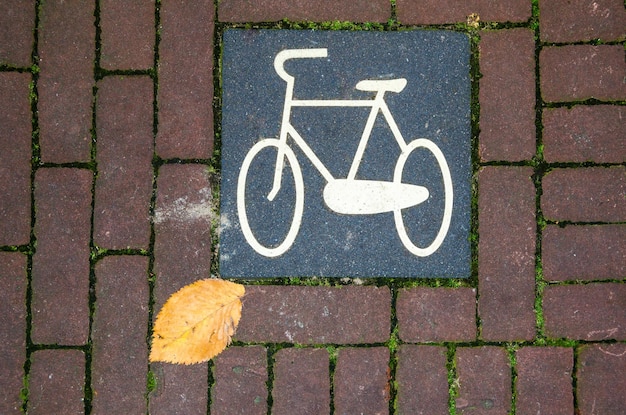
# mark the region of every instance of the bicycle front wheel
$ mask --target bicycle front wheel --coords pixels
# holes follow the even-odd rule
[[[300,227],[303,213],[304,201],[304,185],[302,173],[294,152],[288,147],[283,148],[287,163],[283,163],[281,187],[277,195],[269,201],[268,196],[273,186],[275,168],[280,141],[276,139],[264,139],[253,146],[246,156],[242,164],[238,179],[237,190],[237,209],[242,232],[249,245],[258,253],[266,257],[276,257],[286,252],[294,242]],[[251,218],[255,222],[254,227],[250,225]],[[253,209],[254,215],[247,215]]]
[[[398,183],[402,182],[406,163],[412,153],[420,149],[426,149],[436,160],[443,184],[443,212],[440,223],[433,226],[438,227],[433,240],[428,244],[421,243],[423,247],[418,246],[418,243],[413,241],[417,238],[418,233],[414,232],[410,236],[406,225],[413,225],[413,222],[408,221],[403,214],[403,210],[407,211],[411,208],[394,210],[394,218],[398,234],[404,246],[413,254],[417,256],[424,257],[431,255],[441,246],[448,232],[452,216],[453,200],[453,188],[450,170],[447,163],[444,155],[437,145],[429,139],[420,138],[409,143],[405,151],[399,156],[394,173],[394,182]],[[434,193],[430,191],[431,195]]]

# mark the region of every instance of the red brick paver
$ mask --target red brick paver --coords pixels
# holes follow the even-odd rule
[[[94,14],[94,4],[78,0],[70,0],[65,2],[46,2],[42,4],[39,38],[39,66],[41,70],[39,77],[38,90],[41,156],[43,161],[58,163],[85,162],[90,160],[93,91],[94,81],[95,37]]]
[[[259,286],[248,288],[246,292],[246,305],[242,313],[242,318],[236,336],[237,340],[248,342],[253,341],[266,341],[310,344],[321,343],[336,343],[345,344],[385,342],[390,336],[390,307],[391,297],[388,288],[364,287],[352,287],[336,288],[314,287]]]
[[[397,389],[397,406],[399,414],[407,414],[424,415],[444,413],[448,413],[448,400],[449,402],[446,362],[447,349],[439,346],[428,346],[402,345],[398,353],[398,363],[396,371]]]
[[[535,190],[531,179],[532,169],[524,167],[485,167],[479,174],[479,232],[480,236],[478,269],[479,275],[479,298],[478,309],[482,327],[481,337],[487,340],[532,340],[535,335],[534,293],[535,277],[535,252],[536,230],[534,209],[535,205]]]
[[[456,403],[457,414],[508,414],[511,406],[511,371],[507,354],[503,348],[491,346],[483,347],[465,347],[457,349],[457,382],[459,393]]]
[[[145,338],[148,332],[149,292],[147,274],[148,258],[136,256],[109,256],[99,261],[95,268],[96,284],[96,295],[99,300],[93,321],[92,336],[93,347],[92,366],[93,409],[95,413],[128,413],[146,413],[146,383],[137,381],[146,378],[148,365],[147,359],[149,349]]]
[[[35,180],[35,207],[38,214],[34,229],[37,240],[37,250],[33,258],[32,283],[32,339],[34,343],[71,345],[81,345],[87,343],[89,334],[89,263],[90,251],[89,247],[91,212],[91,193],[93,174],[90,170],[70,168],[47,168],[38,170]]]
[[[562,228],[550,224],[543,232],[542,253],[542,259],[544,278],[549,281],[588,280],[618,279],[626,274],[626,225],[618,225],[569,226]]]
[[[28,66],[32,63],[31,59],[32,47],[34,40],[33,31],[35,24],[35,5],[31,2],[27,2],[19,0],[4,0],[2,6],[3,11],[0,15],[0,65],[23,66]]]
[[[159,311],[169,296],[184,286],[198,279],[209,277],[211,256],[210,222],[211,218],[211,195],[206,166],[193,164],[183,165],[163,165],[158,171],[156,209],[153,219],[155,232],[154,257],[154,270],[156,278],[154,290],[154,311]],[[195,414],[205,414],[207,405],[208,369],[206,364],[188,367],[157,363],[150,366],[156,378],[157,387],[149,396],[149,411],[153,414],[170,414],[174,413]]]
[[[626,109],[621,106],[599,105],[595,106],[576,106],[570,109],[566,108],[546,109],[543,114],[543,121],[544,129],[543,133],[544,157],[547,162],[585,162],[589,161],[599,163],[620,163],[626,160],[626,129],[624,121],[626,117]]]
[[[340,414],[357,413],[387,414],[389,402],[389,349],[381,347],[372,348],[347,348],[339,350],[334,379],[335,411]]]
[[[400,338],[406,342],[472,341],[476,339],[476,290],[471,288],[445,289],[421,287],[408,290],[401,290],[396,304]]]
[[[78,415],[85,413],[84,397],[85,365],[85,358],[84,353],[78,350],[43,350],[34,352],[31,358],[31,367],[29,381],[28,414],[39,415],[59,414]]]
[[[160,13],[161,21],[161,39],[159,47],[158,82],[158,133],[156,139],[157,154],[163,158],[208,158],[212,155],[213,139],[213,54],[214,10],[212,1],[203,0],[190,2],[163,2]]]
[[[622,412],[626,406],[626,396],[623,392],[626,387],[626,344],[599,344],[582,346],[579,351],[578,368],[578,381],[577,386],[579,410],[582,415],[590,414],[617,414]]]
[[[541,206],[544,216],[548,219],[559,221],[590,222],[617,222],[626,221],[626,167],[590,167],[575,169],[554,169],[543,177],[543,196],[541,200]]]
[[[154,33],[155,5],[154,0],[144,0],[122,3],[112,0],[103,0],[100,4],[101,13],[100,18],[100,23],[102,30],[101,38],[102,44],[100,64],[103,68],[112,70],[117,69],[141,69],[152,68],[154,61],[154,49],[155,37]]]
[[[625,35],[624,27],[626,27],[626,11],[623,3],[619,0],[603,0],[590,2],[585,0],[539,0],[540,16],[540,31],[542,40],[548,42],[573,42],[599,39],[606,41],[624,39]]]
[[[480,110],[480,129],[479,151],[481,159],[485,161],[502,160],[514,161],[529,160],[535,155],[536,147],[534,111],[536,97],[535,92],[534,60],[535,48],[532,31],[525,29],[498,30],[481,34],[480,51],[480,68],[482,75],[479,92]]]
[[[460,0],[447,0],[441,1],[431,0],[427,1],[409,0],[396,0],[398,19],[402,24],[436,24],[460,22],[465,22],[468,15],[474,13],[479,15],[482,21],[518,22],[527,20],[531,15],[531,3],[523,0],[508,0],[496,2],[481,0],[464,1]]]
[[[154,363],[150,366],[157,387],[148,395],[149,405],[149,413],[156,415],[186,414],[193,415],[206,415],[208,403],[208,369],[206,363],[192,366],[165,364],[167,363]]]
[[[153,83],[149,77],[107,77],[98,84],[97,117],[97,133],[96,160],[98,164],[98,175],[96,183],[94,214],[94,243],[100,247],[110,249],[140,248],[147,249],[150,239],[150,221],[149,212],[153,186],[152,182],[153,174],[152,160],[154,152],[153,145],[153,116],[152,99]]]
[[[267,383],[268,379],[267,362],[267,350],[259,345],[249,347],[231,347],[218,356],[215,360],[215,366],[213,373],[215,384],[212,389],[211,414],[217,415],[237,413],[255,415],[263,415],[267,413]]]
[[[391,16],[391,4],[385,0],[342,0],[338,1],[324,0],[300,0],[290,1],[286,0],[250,2],[243,0],[222,0],[219,9],[219,20],[225,22],[245,22],[249,21],[258,22],[279,21],[285,19],[296,21],[310,21],[321,22],[335,20],[361,22],[386,22]]]
[[[2,289],[2,300],[0,304],[0,315],[3,319],[0,325],[0,363],[0,389],[3,393],[0,397],[0,413],[12,414],[20,411],[22,404],[20,393],[23,386],[24,366],[26,355],[26,324],[27,308],[25,302],[27,286],[27,278],[26,269],[27,263],[25,254],[16,253],[0,252],[0,285]]]
[[[296,349],[290,348],[278,351],[275,356],[274,382],[272,393],[273,400],[272,413],[279,415],[287,415],[295,413],[318,414],[329,414],[330,404],[329,358],[328,352],[323,349]]]
[[[599,46],[583,45],[567,45],[569,46],[549,47],[542,49],[539,60],[540,64],[541,88],[543,98],[547,101],[559,102],[564,101],[577,101],[593,98],[601,100],[621,100],[626,99],[626,84],[624,80],[626,73],[626,64],[624,60],[624,53],[622,45],[603,45]]]
[[[585,340],[604,340],[609,339],[626,340],[626,285],[614,283],[595,283],[587,285],[550,286],[545,289],[543,301],[543,309],[546,335],[555,338],[567,338]]]
[[[517,391],[516,414],[525,415],[547,413],[555,415],[568,415],[574,413],[574,396],[572,391],[574,363],[574,353],[572,349],[551,347],[524,347],[516,352],[517,374],[516,393]]]
[[[31,128],[31,118],[28,98],[30,77],[28,74],[12,73],[0,73],[0,127],[0,177],[0,181],[3,185],[2,194],[0,198],[0,245],[24,245],[30,242],[30,206],[31,202],[30,189]]]

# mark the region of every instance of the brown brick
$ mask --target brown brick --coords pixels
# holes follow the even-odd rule
[[[28,414],[35,415],[63,414],[70,415],[77,415],[84,414],[85,357],[82,351],[74,350],[41,350],[33,353],[29,381]]]
[[[427,415],[448,413],[448,387],[446,363],[447,351],[445,347],[432,346],[401,345],[398,354],[398,362],[396,370],[397,392],[397,414]]]
[[[457,349],[457,362],[456,366],[459,386],[459,393],[456,403],[457,414],[461,415],[466,414],[500,414],[505,415],[509,413],[511,400],[511,371],[506,351],[502,348],[490,346],[473,348],[463,347]]]
[[[545,175],[542,182],[543,194],[541,201],[541,206],[544,216],[548,219],[560,221],[589,222],[617,222],[626,221],[626,169],[622,167],[592,167],[588,168],[566,169],[555,169]]]
[[[34,3],[17,0],[4,0],[2,4],[2,13],[0,13],[0,65],[23,66],[30,66],[32,62],[31,57],[34,39],[33,35],[35,27],[35,11],[36,7]]]
[[[472,288],[458,288],[454,289],[417,287],[416,288],[400,290],[396,306],[400,338],[406,342],[472,341],[476,339],[476,290]]]
[[[574,413],[574,398],[572,390],[572,373],[574,365],[574,354],[572,349],[551,347],[523,347],[516,352],[517,373],[516,390],[517,394],[516,407],[516,415],[535,415],[539,413],[545,413],[553,415],[570,415]]]
[[[97,152],[98,174],[96,183],[94,217],[94,243],[103,248],[111,249],[142,248],[147,249],[150,241],[150,222],[149,213],[152,190],[153,127],[153,83],[149,77],[107,77],[99,83],[97,106]]]
[[[243,414],[252,415],[265,415],[267,411],[267,390],[266,383],[268,379],[266,348],[259,346],[249,347],[230,347],[219,355],[215,360],[215,365],[213,373],[215,380],[215,384],[212,389],[211,415]]]
[[[479,154],[483,161],[499,160],[516,161],[532,159],[536,150],[535,125],[535,46],[532,32],[527,29],[512,29],[486,32],[481,35],[480,50],[480,69],[483,76],[480,80],[479,100],[480,104],[480,127]]]
[[[96,284],[96,309],[93,321],[92,337],[93,351],[91,368],[93,396],[92,404],[94,413],[111,414],[119,414],[146,413],[146,381],[148,362],[148,350],[146,339],[148,332],[149,306],[149,291],[147,274],[148,258],[137,256],[108,256],[98,262],[95,268]]]
[[[88,340],[89,328],[89,276],[91,204],[92,172],[88,170],[68,168],[46,168],[38,170],[35,179],[35,206],[37,214],[34,231],[37,239],[37,248],[33,258],[32,285],[32,339],[34,343],[73,345],[85,344]]]
[[[618,279],[626,275],[626,225],[609,225],[569,226],[562,228],[550,224],[543,232],[542,241],[542,261],[544,278],[549,281],[586,280]]]
[[[188,165],[165,165],[160,168],[157,183],[157,196],[154,223],[155,229],[154,268],[156,275],[154,291],[155,304],[154,309],[158,312],[169,296],[184,286],[209,275],[211,254],[210,245],[211,192],[205,165]],[[167,415],[175,413],[194,414],[205,414],[207,406],[207,389],[208,373],[207,364],[187,366],[156,363],[151,365],[157,384],[156,390],[150,394],[149,405],[149,413],[157,415]]]
[[[348,344],[386,342],[390,335],[390,320],[391,298],[389,289],[385,287],[380,288],[371,286],[363,287],[354,286],[339,288],[317,287],[275,286],[249,286],[246,292],[246,300],[238,330],[235,336],[238,340],[246,342],[285,342],[305,344],[331,343]]]
[[[324,349],[300,349],[290,348],[278,351],[275,356],[273,390],[272,388],[273,405],[271,413],[277,415],[306,414],[328,414],[330,410],[330,393],[329,360],[328,352]]]
[[[152,363],[150,369],[154,376],[157,388],[148,395],[150,415],[170,415],[174,414],[197,415],[206,415],[208,403],[208,367],[206,363],[187,366],[162,363]]]
[[[363,414],[367,413],[384,415],[388,413],[390,396],[389,391],[390,386],[389,355],[389,349],[381,347],[373,348],[345,348],[339,350],[334,378],[334,400],[335,412],[341,414]]]
[[[102,48],[100,65],[107,69],[144,69],[154,67],[155,18],[155,7],[154,0],[146,0],[127,2],[121,2],[113,0],[102,0],[100,4],[100,19]]]
[[[622,45],[602,45],[598,46],[584,45],[569,45],[557,47],[545,47],[540,54],[540,73],[542,97],[547,101],[575,101],[593,98],[601,100],[626,100],[626,64],[624,60],[624,51]]]
[[[77,0],[70,0],[63,2],[43,2],[41,8],[40,17],[39,44],[38,42],[40,71],[38,86],[39,99],[38,103],[41,155],[43,161],[59,163],[90,161],[90,151],[92,118],[93,84],[95,49],[94,3]]]
[[[545,289],[543,299],[543,314],[545,322],[545,332],[548,337],[555,338],[567,338],[585,340],[603,340],[607,339],[626,340],[626,284],[610,283],[596,283],[584,285],[549,286]]]
[[[156,147],[158,155],[163,158],[207,158],[211,156],[213,145],[213,58],[214,6],[212,0],[195,0],[184,2],[162,2],[161,7],[161,38],[159,49],[158,77],[159,81],[158,96],[158,132],[156,140]]]
[[[186,164],[188,165],[165,165],[160,168],[157,183],[157,196],[154,223],[156,236],[154,249],[156,280],[154,292],[156,310],[160,309],[169,296],[184,286],[200,279],[209,277],[211,256],[211,244],[210,223],[212,215],[212,196],[206,166],[202,165]]]
[[[0,73],[0,183],[2,183],[2,195],[0,199],[0,245],[19,245],[28,244],[30,240],[31,204],[30,190],[31,150],[31,115],[28,95],[30,78],[29,74],[12,73]]]
[[[560,42],[564,43],[600,39],[604,41],[608,41],[624,39],[626,23],[626,13],[623,2],[619,0],[602,0],[590,2],[585,0],[539,0],[540,16],[540,31],[542,40],[548,42]]]
[[[626,410],[626,395],[624,391],[626,387],[626,344],[598,344],[582,346],[580,352],[578,360],[577,383],[577,389],[578,407],[581,415],[594,414],[623,414]]]
[[[20,253],[10,252],[0,252],[0,287],[2,287],[2,301],[0,301],[0,315],[2,319],[0,326],[0,374],[0,389],[2,393],[0,397],[0,413],[7,414],[16,414],[20,412],[22,404],[20,397],[20,392],[23,386],[24,368],[24,363],[26,359],[26,319],[27,315],[26,302],[27,278],[26,270],[27,266],[26,256]]]
[[[468,15],[475,13],[479,15],[482,22],[492,21],[505,22],[523,22],[531,17],[531,2],[523,0],[509,0],[494,2],[483,0],[430,0],[426,1],[420,0],[396,0],[398,20],[404,24],[435,24],[465,22]]]
[[[535,211],[535,189],[531,180],[532,169],[525,167],[486,167],[479,172],[479,256],[478,261],[479,283],[479,300],[478,309],[482,327],[481,338],[488,340],[530,340],[534,338],[535,330],[534,300],[535,294],[535,254],[536,234]]]
[[[543,133],[544,155],[546,162],[583,162],[590,161],[598,163],[621,163],[626,161],[626,117],[626,109],[620,106],[602,105],[595,106],[576,106],[570,109],[562,108],[546,109],[543,113],[543,120],[544,128]]]
[[[309,1],[301,0],[290,1],[286,0],[251,2],[243,0],[221,0],[218,11],[220,21],[229,22],[258,22],[279,21],[285,19],[296,21],[312,21],[316,22],[333,21],[372,22],[387,22],[391,15],[391,7],[389,2],[385,0],[360,0],[352,1],[342,0],[338,1],[322,0]]]

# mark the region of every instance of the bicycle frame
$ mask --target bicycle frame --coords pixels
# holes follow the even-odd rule
[[[384,98],[385,90],[378,90],[373,99],[357,100],[344,99],[330,100],[299,100],[293,98],[295,79],[285,71],[283,65],[286,60],[296,58],[306,58],[327,57],[327,48],[319,49],[297,49],[281,51],[275,58],[274,66],[278,75],[287,82],[278,147],[276,164],[272,189],[267,197],[271,202],[280,190],[285,156],[285,149],[288,145],[286,137],[291,136],[294,141],[309,159],[313,165],[328,182],[335,180],[333,176],[290,122],[291,108],[296,107],[372,107],[368,117],[347,177],[348,180],[354,180],[361,162],[377,116],[381,111],[403,153],[408,146],[401,134]]]
[[[295,78],[285,71],[283,65],[286,60],[296,58],[327,57],[327,49],[292,49],[279,52],[273,63],[278,75],[287,82],[283,112],[279,137],[263,139],[254,145],[247,154],[240,169],[237,190],[237,208],[243,234],[255,251],[267,257],[276,257],[286,252],[294,242],[301,224],[304,207],[304,182],[299,163],[293,150],[287,142],[289,136],[294,140],[314,166],[327,181],[323,191],[323,198],[327,207],[335,213],[349,215],[364,215],[392,212],[400,240],[407,250],[416,256],[428,256],[435,252],[443,242],[449,229],[453,205],[453,190],[451,174],[444,155],[434,142],[426,138],[417,138],[408,143],[404,140],[384,98],[385,92],[390,91],[398,93],[406,86],[406,79],[375,80],[369,79],[359,81],[354,88],[375,93],[374,98],[365,100],[341,99],[302,100],[293,98]],[[291,111],[295,107],[364,107],[371,108],[346,179],[335,178],[316,155],[290,121]],[[285,158],[289,162],[295,185],[295,203],[291,225],[283,241],[277,246],[265,245],[257,240],[247,218],[246,207],[246,181],[250,166],[257,154],[267,147],[276,147],[277,155],[272,188],[267,198],[272,202],[280,190]],[[442,175],[444,194],[444,209],[441,225],[434,240],[424,248],[415,244],[406,228],[403,210],[420,204],[429,198],[430,193],[428,187],[402,182],[404,167],[411,154],[418,149],[425,149],[434,156]],[[356,176],[379,112],[389,126],[400,148],[401,152],[396,163],[392,181],[357,179]]]

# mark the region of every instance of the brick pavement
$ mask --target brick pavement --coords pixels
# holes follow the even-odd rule
[[[619,0],[512,0],[366,1],[196,0],[183,3],[160,0],[83,2],[0,0],[0,252],[0,414],[62,414],[265,414],[368,413],[385,414],[626,414],[626,188],[626,66],[624,58],[626,11]],[[362,280],[278,279],[261,283],[250,280],[241,323],[233,345],[210,363],[188,367],[147,363],[152,318],[169,295],[183,285],[216,272],[215,197],[219,168],[219,70],[220,34],[229,26],[348,28],[393,30],[427,26],[465,31],[472,37],[474,164],[475,183],[473,273],[469,280]],[[478,30],[464,25],[471,12],[481,16]]]

